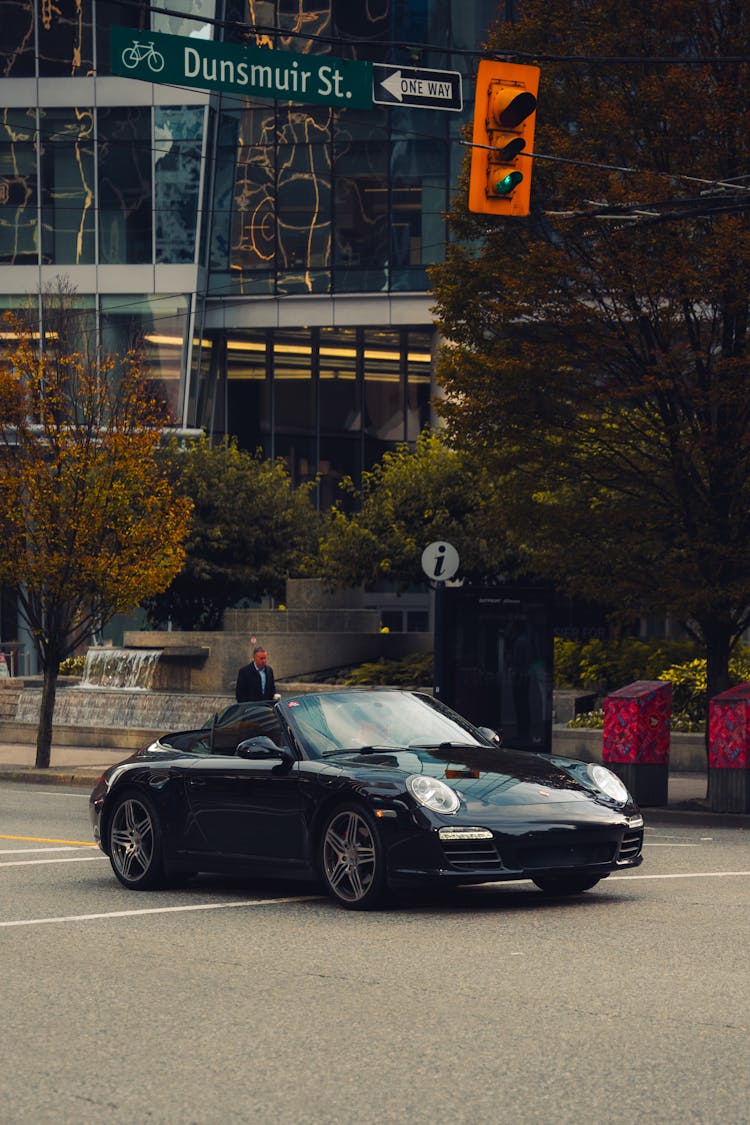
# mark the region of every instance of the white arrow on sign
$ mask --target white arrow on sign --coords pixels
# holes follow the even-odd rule
[[[450,82],[419,78],[402,78],[402,71],[398,70],[387,78],[381,81],[381,86],[393,97],[401,103],[405,94],[441,101],[449,100],[453,92]]]

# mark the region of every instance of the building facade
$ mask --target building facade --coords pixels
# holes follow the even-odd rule
[[[329,506],[343,475],[359,476],[397,442],[414,440],[430,419],[435,342],[427,269],[445,253],[447,211],[464,155],[460,132],[469,119],[477,52],[498,9],[497,0],[225,0],[174,0],[165,6],[126,0],[4,0],[0,68],[0,311],[32,305],[43,325],[45,294],[63,278],[76,289],[81,326],[107,350],[121,352],[138,340],[180,427],[236,436],[243,447],[286,459],[295,483],[319,476],[318,503]],[[160,82],[152,47],[154,34],[184,37],[185,42],[238,44],[339,60],[380,62],[463,74],[463,111],[376,104],[362,110]],[[112,27],[131,29],[141,77],[122,76],[111,48]]]

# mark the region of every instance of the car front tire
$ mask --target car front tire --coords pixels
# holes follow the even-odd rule
[[[150,890],[163,886],[165,882],[162,835],[155,806],[148,796],[129,790],[118,797],[109,820],[108,839],[110,861],[115,875],[124,886],[133,890]]]
[[[321,838],[320,865],[323,880],[328,893],[344,908],[356,910],[372,909],[381,903],[386,891],[385,861],[382,844],[375,820],[364,807],[353,803],[338,806],[326,821]]]

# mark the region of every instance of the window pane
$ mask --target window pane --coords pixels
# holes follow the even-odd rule
[[[100,109],[98,115],[100,263],[129,263],[148,262],[152,260],[151,140],[151,111],[144,107]]]
[[[37,215],[36,117],[35,110],[4,109],[0,122],[0,262],[19,264],[38,264]]]
[[[365,332],[364,368],[365,420],[366,433],[385,441],[395,442],[404,440],[404,423],[402,400],[400,337],[398,333],[373,331]]]
[[[357,377],[357,349],[356,330],[321,329],[319,355],[319,390],[321,433],[327,435],[352,434],[361,432],[360,392]]]
[[[74,77],[92,74],[93,68],[92,0],[55,0],[54,4],[47,0],[38,0],[39,76],[63,76]]]
[[[88,109],[42,109],[40,115],[42,198],[42,262],[47,263],[93,263],[95,257],[93,110]]]
[[[253,452],[261,445],[269,454],[271,429],[269,384],[266,376],[267,358],[266,332],[254,333],[231,332],[227,344],[227,380],[229,430],[237,435],[240,446]]]
[[[0,77],[29,77],[35,75],[34,42],[34,17],[33,0],[2,0],[2,36],[0,36]]]
[[[432,333],[410,332],[408,336],[407,365],[407,440],[414,441],[425,427],[429,425],[431,420],[431,359]]]
[[[156,262],[193,262],[195,258],[196,233],[201,165],[201,147],[204,113],[202,108],[157,108],[154,112],[154,145],[156,209]]]
[[[277,430],[297,434],[315,434],[316,416],[312,374],[312,350],[309,331],[274,333],[273,354],[274,403],[275,426]]]
[[[153,389],[168,405],[173,421],[179,420],[181,413],[181,374],[185,367],[186,342],[189,338],[190,299],[186,296],[153,296],[120,295],[101,297],[101,327],[102,345],[105,352],[122,355],[133,347],[143,348],[146,373]]]

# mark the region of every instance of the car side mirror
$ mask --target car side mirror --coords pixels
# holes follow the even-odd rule
[[[278,746],[268,735],[260,735],[245,740],[238,744],[235,751],[236,755],[244,759],[253,760],[259,760],[278,759],[284,761],[293,761],[293,756],[288,748]]]
[[[477,728],[480,733],[490,741],[496,745],[502,745],[502,733],[485,726],[481,726]]]

